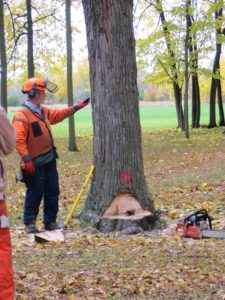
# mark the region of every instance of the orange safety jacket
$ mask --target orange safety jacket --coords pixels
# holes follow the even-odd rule
[[[20,155],[23,160],[28,157],[29,159],[33,159],[41,155],[46,153],[51,150],[54,146],[54,144],[50,125],[55,124],[74,114],[74,108],[73,106],[63,109],[50,109],[42,105],[43,118],[36,112],[34,112],[24,105],[15,115],[13,120],[13,124],[15,129],[16,135],[16,148]]]

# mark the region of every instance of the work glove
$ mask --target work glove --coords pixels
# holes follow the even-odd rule
[[[35,169],[35,168],[34,164],[32,160],[31,160],[27,162],[25,162],[25,171],[30,175],[34,175]]]
[[[88,105],[88,104],[90,100],[90,98],[85,99],[87,100],[82,101],[75,105],[74,106],[74,110],[75,112],[84,107],[87,105]]]

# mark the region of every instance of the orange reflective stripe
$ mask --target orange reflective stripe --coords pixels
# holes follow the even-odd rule
[[[19,118],[14,118],[14,122],[15,121],[23,122],[27,124],[29,123],[23,119]]]

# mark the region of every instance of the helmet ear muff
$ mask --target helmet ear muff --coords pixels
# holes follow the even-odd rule
[[[36,95],[36,89],[34,88],[32,88],[29,92],[28,94],[30,98],[34,98]]]
[[[37,94],[37,90],[34,88],[32,88],[29,92],[28,94],[30,98],[34,98],[36,95]]]

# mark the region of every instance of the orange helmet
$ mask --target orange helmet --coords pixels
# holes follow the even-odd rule
[[[29,78],[24,85],[22,89],[22,93],[26,94],[30,92],[33,89],[41,91],[45,91],[46,89],[46,85],[45,81],[42,80],[38,78]]]
[[[35,91],[34,93],[38,90],[39,91],[44,91],[47,89],[49,92],[54,93],[58,90],[58,86],[55,84],[51,82],[46,79],[47,80],[42,80],[38,78],[29,78],[24,85],[22,89],[22,93],[27,94],[33,94],[32,92]]]

